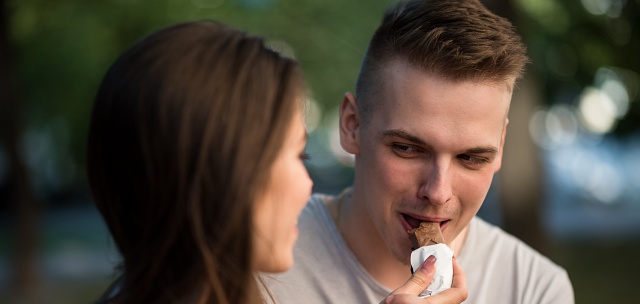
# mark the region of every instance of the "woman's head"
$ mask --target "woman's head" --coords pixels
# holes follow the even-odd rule
[[[300,100],[304,93],[302,76],[296,62],[266,48],[262,40],[218,23],[202,21],[175,25],[155,32],[126,51],[112,66],[103,80],[95,100],[90,127],[88,151],[89,180],[96,204],[103,216],[122,255],[125,274],[120,297],[129,300],[161,299],[169,301],[178,299],[188,292],[210,297],[215,302],[251,302],[255,287],[251,271],[262,270],[253,253],[261,234],[256,232],[257,214],[263,196],[271,192],[273,165],[287,149],[287,139],[300,121]]]
[[[306,203],[310,193],[312,185],[302,161],[305,157],[304,150],[306,139],[306,131],[303,125],[301,112],[297,112],[296,117],[291,123],[290,131],[285,139],[283,148],[273,164],[267,186],[263,195],[257,200],[254,217],[257,235],[254,239],[254,249],[256,253],[254,261],[255,269],[266,272],[283,272],[292,266],[293,262],[292,248],[298,235],[297,222],[298,216]]]

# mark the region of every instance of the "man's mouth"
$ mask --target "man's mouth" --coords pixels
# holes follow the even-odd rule
[[[419,227],[421,222],[438,222],[440,225],[441,230],[443,229],[446,224],[450,221],[450,219],[440,218],[432,218],[420,217],[413,215],[402,213],[402,217],[405,223],[404,222],[403,227],[404,225],[406,230],[411,230]]]

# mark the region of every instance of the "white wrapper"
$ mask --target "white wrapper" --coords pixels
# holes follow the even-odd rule
[[[453,252],[446,244],[436,244],[434,245],[424,246],[413,251],[411,255],[411,260],[412,270],[416,271],[420,266],[430,255],[434,255],[436,257],[435,268],[435,274],[431,283],[424,292],[419,295],[422,296],[434,295],[450,288],[452,284],[453,270],[452,262]]]

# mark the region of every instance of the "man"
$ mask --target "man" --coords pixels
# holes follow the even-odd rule
[[[566,271],[518,240],[475,216],[485,198],[494,175],[500,168],[508,120],[507,116],[513,89],[527,61],[525,47],[509,22],[491,13],[476,0],[416,0],[396,4],[387,11],[368,48],[356,86],[356,96],[346,93],[340,108],[340,135],[342,148],[355,155],[355,175],[353,187],[337,197],[313,195],[299,220],[300,236],[296,247],[295,265],[292,271],[266,280],[278,303],[377,303],[408,280],[411,245],[406,232],[424,221],[439,223],[445,240],[464,270],[468,291],[467,303],[574,303],[573,290]]]

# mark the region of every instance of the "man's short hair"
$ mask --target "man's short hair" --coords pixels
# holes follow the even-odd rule
[[[492,13],[477,0],[411,0],[397,2],[386,11],[381,24],[373,35],[363,61],[356,85],[356,93],[361,119],[367,121],[371,110],[374,96],[379,95],[379,90],[384,80],[381,71],[392,60],[401,60],[424,71],[452,81],[486,81],[496,83],[502,83],[511,88],[516,80],[521,77],[528,59],[525,46],[509,21]]]

